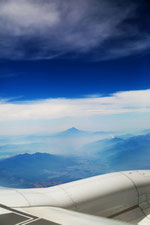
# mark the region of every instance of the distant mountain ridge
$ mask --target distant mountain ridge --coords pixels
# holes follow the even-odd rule
[[[58,182],[64,182],[68,181],[69,178],[66,176],[65,178],[65,172],[70,169],[68,169],[68,168],[77,164],[75,160],[73,158],[69,157],[59,156],[46,153],[41,153],[38,152],[33,154],[24,153],[26,154],[21,154],[5,159],[0,160],[0,185],[15,187],[19,186],[20,187],[33,187],[34,183],[41,182],[50,181],[48,182],[53,182],[54,179],[49,179],[49,177],[53,177],[55,178],[55,182],[57,183],[57,177],[59,177],[59,181]]]
[[[5,164],[5,167],[10,168],[12,169],[10,170],[15,170],[19,169],[17,168],[20,164],[21,161],[21,165],[23,169],[24,166],[26,169],[30,169],[26,166],[33,166],[33,169],[36,170],[37,165],[39,166],[40,164],[40,168],[43,168],[47,166],[51,167],[51,169],[53,169],[53,165],[56,166],[56,164],[60,165],[65,163],[67,167],[67,165],[72,165],[73,161],[72,158],[66,156],[54,155],[53,154],[36,152],[37,153],[32,154],[28,154],[28,153],[21,154],[5,159],[0,160],[0,169],[5,168],[3,167]],[[15,164],[15,168],[14,166]]]
[[[116,138],[100,140],[89,144],[85,146],[83,150],[86,152],[86,155],[94,155],[96,160],[100,159],[107,164],[107,168],[110,170],[115,171],[123,170],[144,169],[150,169],[150,134],[145,134],[147,135],[139,135],[127,138],[116,137]]]
[[[6,187],[21,188],[47,187],[55,185],[73,181],[102,173],[103,170],[99,160],[95,166],[95,162],[88,161],[80,158],[70,157],[68,156],[54,155],[46,153],[42,153],[36,152],[38,153],[30,154],[26,153],[17,155],[9,158],[0,160],[0,186]]]
[[[82,130],[75,128],[77,127],[73,127],[71,128],[70,128],[66,130],[59,132],[55,134],[52,134],[52,136],[72,136],[83,135],[87,136],[85,135],[103,135],[116,133],[117,132],[107,131],[92,131],[94,132],[90,131]]]

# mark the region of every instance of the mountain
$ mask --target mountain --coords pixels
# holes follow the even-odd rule
[[[97,160],[98,165],[94,162],[96,161],[86,160],[82,158],[78,158],[66,156],[54,155],[46,153],[41,153],[29,154],[25,153],[27,154],[22,154],[14,156],[6,159],[0,160],[0,186],[18,188],[24,188],[43,187],[47,187],[84,178],[91,176],[97,175],[104,172],[103,167]]]
[[[62,182],[66,182],[71,178],[70,174],[67,178],[66,174],[67,170],[69,173],[69,167],[76,165],[77,163],[74,158],[69,157],[59,156],[45,153],[41,153],[29,154],[24,154],[16,155],[16,156],[1,160],[0,163],[0,184],[1,186],[20,187],[32,187],[36,186],[36,183],[49,182],[49,187],[53,182],[58,183]],[[58,179],[59,176],[59,181]]]
[[[95,158],[96,161],[103,162],[108,171],[130,170],[139,169],[150,169],[150,134],[146,134],[148,135],[139,135],[128,138],[118,138],[106,139],[98,141],[91,143],[88,145],[84,146],[84,151],[86,152],[86,156]]]
[[[117,144],[122,144],[120,143],[124,142],[124,139],[117,137],[113,137],[115,138],[108,138],[96,141],[83,146],[82,148],[82,152],[86,152],[87,155],[91,154],[93,155],[99,153],[105,152],[108,149],[110,149]]]
[[[135,136],[125,140],[122,143],[114,145],[113,147],[106,152],[110,166],[114,168],[116,170],[120,170],[146,169],[150,169],[150,134],[146,134],[148,135],[141,135]]]
[[[99,131],[93,132],[82,130],[80,130],[74,127],[70,128],[64,131],[57,133],[51,136],[67,136],[82,135],[90,135],[101,136],[106,135],[115,134],[118,132],[106,131],[107,132],[103,131]]]
[[[55,134],[52,136],[63,136],[61,137],[71,136],[84,135],[88,135],[92,133],[92,132],[80,130],[74,127],[71,128],[66,130]]]

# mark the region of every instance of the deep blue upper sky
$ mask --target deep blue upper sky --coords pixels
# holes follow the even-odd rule
[[[55,1],[39,0],[36,6],[34,1],[30,0],[24,1],[10,0],[0,2],[0,50],[0,98],[11,98],[16,101],[58,97],[75,98],[85,97],[88,95],[107,95],[119,91],[148,89],[150,86],[150,57],[149,53],[150,49],[150,29],[149,25],[150,17],[150,5],[149,1],[144,0],[140,2],[136,0],[125,1],[121,0],[78,0],[75,5],[73,0],[68,3],[66,0],[61,1],[59,0]]]
[[[9,62],[1,63],[0,69],[0,73],[6,75],[0,79],[0,93],[1,97],[7,98],[12,97],[21,97],[18,100],[46,98],[65,97],[74,98],[83,97],[86,95],[91,95],[98,94],[107,95],[111,93],[119,91],[132,90],[137,90],[148,89],[150,86],[150,58],[146,56],[147,57],[132,57],[124,59],[110,61],[100,62],[94,62],[88,63],[76,61],[62,60],[33,61],[29,62],[25,61]]]

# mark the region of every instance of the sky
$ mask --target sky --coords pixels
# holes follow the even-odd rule
[[[149,129],[150,119],[150,53],[150,28],[149,24],[150,18],[150,1],[126,0],[53,0],[0,0],[0,135],[35,134],[56,132],[74,126],[80,129],[87,130],[126,130]]]

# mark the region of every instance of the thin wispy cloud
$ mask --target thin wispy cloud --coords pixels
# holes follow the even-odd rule
[[[29,59],[49,59],[59,57],[66,57],[71,54],[75,57],[89,55],[95,60],[99,60],[111,58],[116,58],[143,52],[150,47],[149,41],[145,42],[145,38],[150,35],[141,33],[137,26],[126,23],[125,22],[137,15],[139,5],[135,4],[135,1],[109,0],[62,0],[36,0],[2,0],[0,3],[0,58],[13,60],[22,59],[28,60]],[[118,40],[122,42],[114,48],[114,41]],[[123,26],[124,22],[127,26]]]
[[[107,53],[103,58],[103,60],[114,59],[123,57],[133,55],[139,54],[144,52],[145,53],[149,53],[150,47],[150,36],[144,37],[143,39],[143,37],[138,40],[132,41],[130,41],[126,43],[124,43],[120,49],[118,45],[115,49],[115,47],[113,47],[110,49],[108,49]]]
[[[11,103],[2,101],[0,103],[0,122],[9,121],[32,120],[36,120],[59,119],[67,117],[69,118],[88,117],[99,115],[97,116],[105,115],[109,115],[129,113],[136,112],[150,112],[150,90],[144,90],[140,91],[132,91],[120,92],[116,93],[111,96],[107,97],[86,98],[76,99],[50,99],[35,101],[15,103]]]
[[[13,102],[19,99],[23,99],[24,96],[23,95],[21,96],[17,96],[6,98],[0,98],[0,104],[4,104],[8,103]]]

